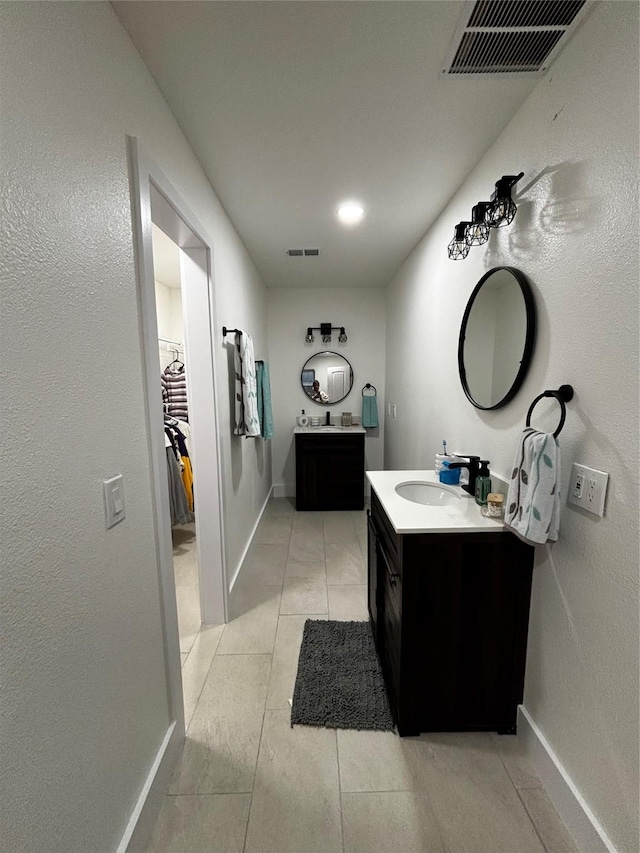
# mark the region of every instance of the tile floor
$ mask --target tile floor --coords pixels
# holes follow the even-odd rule
[[[174,568],[174,574],[176,586],[176,594],[181,655],[183,665],[189,654],[200,631],[201,624],[200,619],[199,582],[196,552],[196,545],[195,522],[179,526],[172,529]]]
[[[546,794],[519,754],[516,738],[490,734],[434,734],[402,739],[391,733],[330,730],[290,725],[290,705],[303,626],[306,618],[366,619],[366,521],[364,513],[296,513],[286,499],[273,499],[267,507],[230,599],[231,620],[227,626],[194,632],[188,605],[183,603],[181,637],[187,730],[185,746],[167,793],[148,849],[151,853],[413,853],[578,853]],[[178,553],[179,587],[194,587],[188,557]],[[184,549],[187,530],[178,546]]]

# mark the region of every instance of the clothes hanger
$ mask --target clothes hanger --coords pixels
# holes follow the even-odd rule
[[[168,365],[168,368],[171,368],[174,364],[178,364],[178,369],[184,368],[184,363],[178,359],[179,351],[176,349],[172,351],[176,352],[175,353],[175,357],[173,361]]]

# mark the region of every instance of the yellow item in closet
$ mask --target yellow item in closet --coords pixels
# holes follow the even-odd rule
[[[194,512],[193,482],[193,475],[189,456],[182,456],[181,458],[183,465],[182,478],[187,498],[190,512]]]

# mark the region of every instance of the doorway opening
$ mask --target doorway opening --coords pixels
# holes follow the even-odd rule
[[[195,522],[194,481],[195,471],[191,441],[189,378],[190,372],[186,364],[185,339],[179,246],[154,223],[152,205],[152,245],[158,333],[159,375],[162,391],[173,551],[173,563],[181,660],[183,665],[192,647],[202,622],[200,600],[199,567]]]
[[[211,270],[211,248],[202,236],[205,232],[187,205],[157,165],[145,155],[134,138],[129,137],[133,214],[138,276],[138,294],[145,381],[145,402],[153,493],[155,538],[160,586],[170,719],[174,722],[175,736],[181,744],[185,728],[180,649],[188,650],[202,625],[221,625],[226,621],[227,589],[224,554],[219,436],[216,403],[215,360],[213,337],[215,306]],[[169,454],[165,417],[186,424],[188,455],[194,476],[189,504],[189,484],[181,469],[173,479],[168,469]],[[175,374],[184,373],[182,389],[186,398],[163,393],[162,373],[173,364]],[[158,256],[164,246],[174,270],[170,282],[162,282],[170,273],[160,272],[161,288],[156,285],[155,267],[163,267]],[[187,501],[177,518],[170,498],[171,488],[182,484]],[[177,565],[174,573],[174,545],[183,552],[188,544],[192,567]],[[186,410],[180,410],[179,403],[186,403]],[[171,528],[177,528],[174,542]],[[190,586],[188,592],[176,588]],[[173,456],[178,465],[179,452]]]

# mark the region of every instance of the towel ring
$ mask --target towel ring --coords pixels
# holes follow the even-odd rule
[[[569,385],[562,385],[558,390],[546,390],[535,398],[528,411],[526,421],[526,427],[530,428],[531,415],[536,404],[542,399],[552,397],[556,399],[561,407],[561,414],[558,426],[553,434],[555,438],[559,435],[564,425],[566,417],[566,407],[565,403],[570,401],[574,395],[573,387]]]
[[[361,392],[362,396],[377,396],[377,389],[370,383],[366,383]],[[373,395],[369,394],[365,395],[365,390],[369,390],[367,389],[373,389]]]

